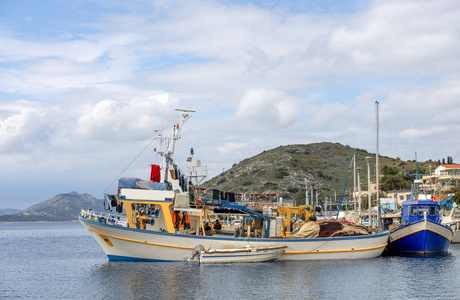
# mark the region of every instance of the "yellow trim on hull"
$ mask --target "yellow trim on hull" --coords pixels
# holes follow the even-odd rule
[[[284,252],[284,254],[307,254],[330,253],[353,252],[360,251],[364,251],[373,250],[385,247],[388,245],[386,244],[382,246],[380,246],[360,249],[340,250],[332,250],[318,251],[320,250],[312,251],[308,251],[288,252]],[[189,247],[177,246],[155,243],[125,238],[119,237],[112,235],[103,233],[98,231],[94,229],[88,228],[88,230],[111,237],[117,239],[144,244],[153,245],[157,246],[173,248],[186,249],[192,250],[195,248]]]
[[[450,239],[449,239],[445,236],[441,234],[438,232],[432,231],[434,230],[427,229],[427,230],[437,234],[441,236],[450,241],[452,240]]]
[[[373,250],[386,247],[387,246],[387,242],[385,245],[367,248],[358,249],[342,250],[329,250],[319,251],[321,250],[307,251],[289,252],[284,252],[284,254],[307,254],[326,253],[334,253],[349,252],[364,251]]]
[[[424,229],[419,229],[421,230],[416,230],[418,231],[411,232],[407,234],[392,240],[390,241],[392,242],[396,241],[400,239],[415,233],[426,230]]]
[[[88,230],[110,237],[117,239],[133,242],[144,244],[146,244],[158,246],[174,248],[185,249],[193,250],[195,248],[190,247],[186,247],[169,245],[154,243],[145,241],[141,241],[132,239],[125,238],[112,235],[103,233],[99,231],[89,228],[88,229]]]
[[[392,240],[389,242],[393,242],[410,235],[423,231],[429,231],[439,235],[450,241],[450,239],[449,239],[443,235],[438,232],[436,232],[432,230],[423,228],[423,229],[418,230],[407,234]]]

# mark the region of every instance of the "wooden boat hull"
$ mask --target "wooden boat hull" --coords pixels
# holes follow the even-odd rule
[[[390,236],[388,246],[388,254],[420,254],[424,255],[446,253],[448,250],[449,245],[453,237],[453,232],[450,227],[426,220],[420,220],[422,221],[415,222],[408,225],[402,225],[390,231]]]
[[[282,255],[285,250],[286,246],[282,246],[278,247],[265,247],[253,248],[225,249],[211,249],[200,251],[200,255],[199,259],[200,263],[239,263],[256,262],[260,262],[275,261]]]
[[[150,231],[107,224],[80,217],[80,222],[92,232],[94,237],[111,261],[182,261],[193,250],[196,245],[201,244],[204,248],[225,249],[249,247],[262,247],[287,246],[284,253],[280,256],[279,260],[340,259],[374,258],[380,256],[386,247],[389,232],[384,232],[377,234],[358,236],[302,239],[266,238],[242,238],[189,235]]]

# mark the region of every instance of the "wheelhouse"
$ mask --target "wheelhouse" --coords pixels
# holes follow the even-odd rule
[[[423,220],[426,215],[427,220],[435,222],[440,222],[440,215],[439,206],[436,201],[429,201],[431,200],[422,201],[407,201],[403,202],[402,213],[402,222],[407,223],[418,222],[416,221]]]

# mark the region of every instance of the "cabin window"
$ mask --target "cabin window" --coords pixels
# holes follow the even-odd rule
[[[417,214],[417,206],[411,206],[410,215],[412,216],[416,216]]]
[[[436,206],[430,206],[429,215],[431,216],[435,216],[436,214]]]
[[[423,216],[424,214],[425,211],[428,215],[428,212],[429,206],[425,205],[421,206],[423,205],[419,206],[418,210],[418,214],[419,216]]]

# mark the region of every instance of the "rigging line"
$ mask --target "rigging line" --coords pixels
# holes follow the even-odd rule
[[[454,160],[460,156],[460,151],[457,151],[453,158],[453,160]]]
[[[106,192],[115,181],[131,166],[139,157],[153,142],[156,138],[155,136],[147,145],[130,163],[110,184],[107,187],[99,196],[99,197]]]
[[[397,157],[401,158],[397,144],[386,119],[384,111],[381,108],[382,117],[385,125],[387,129],[387,134],[388,138],[390,141],[390,145],[393,152],[393,145],[396,150],[395,152],[397,153]]]
[[[343,191],[342,195],[338,209],[336,217],[337,220],[341,209],[342,202],[345,194],[345,193],[348,182],[349,177],[353,164],[353,159],[351,159],[350,165],[349,167],[347,176],[345,185]]]
[[[365,133],[362,138],[360,147],[358,148],[363,149],[364,145],[364,140],[367,139],[371,125],[370,125],[372,120],[372,116],[369,112],[368,122],[366,128],[367,126],[367,129]]]

